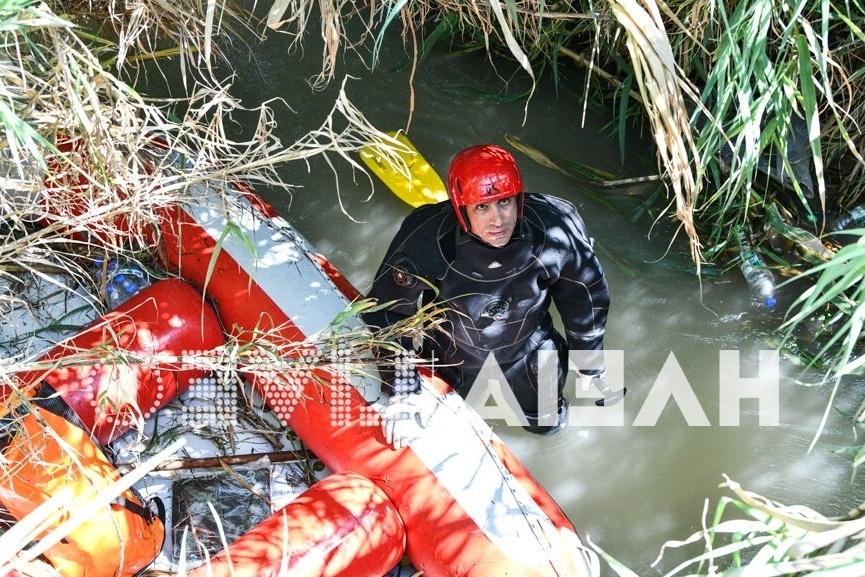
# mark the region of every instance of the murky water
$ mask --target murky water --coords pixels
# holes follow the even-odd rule
[[[662,573],[675,565],[670,559],[653,569],[649,567],[665,540],[683,539],[699,528],[705,500],[709,499],[709,520],[719,497],[732,494],[719,486],[727,475],[748,489],[784,503],[810,506],[828,516],[839,515],[865,499],[862,480],[851,481],[850,458],[837,452],[855,443],[852,428],[838,411],[830,411],[824,432],[809,452],[830,393],[826,386],[807,386],[819,380],[786,359],[760,361],[760,351],[770,349],[763,335],[778,322],[797,285],[781,296],[778,310],[769,313],[750,304],[744,283],[736,272],[698,283],[681,238],[668,247],[675,228],[666,218],[655,224],[650,216],[634,221],[592,198],[575,179],[541,166],[514,150],[529,190],[554,194],[575,202],[587,222],[610,281],[613,301],[606,339],[607,349],[620,355],[620,376],[628,388],[620,426],[583,426],[576,422],[554,437],[536,437],[496,423],[495,429],[561,505],[583,535],[642,575]],[[239,52],[234,57],[234,94],[251,106],[266,100],[283,98],[285,105],[276,104],[278,133],[286,145],[323,122],[345,75],[352,74],[344,89],[356,106],[381,129],[405,128],[411,116],[409,136],[442,176],[452,155],[466,146],[483,142],[504,143],[505,134],[513,135],[545,152],[615,173],[618,179],[647,175],[657,170],[650,146],[633,131],[624,145],[608,130],[614,113],[583,104],[583,74],[569,70],[557,88],[542,82],[530,100],[520,96],[530,85],[512,63],[497,59],[495,68],[481,55],[452,55],[438,50],[419,66],[412,85],[401,43],[390,37],[380,67],[371,74],[349,54],[328,90],[313,92],[306,81],[318,71],[319,46],[312,38],[302,55],[288,55],[288,39],[272,31],[251,60]],[[385,188],[336,159],[336,174],[321,160],[282,168],[282,178],[302,189],[260,191],[362,291],[366,290],[392,235],[410,209]],[[732,412],[740,424],[722,423],[722,390],[741,379],[756,378],[760,369],[780,371],[765,382],[778,387],[780,404],[776,412],[766,399],[745,399]],[[643,184],[640,188],[594,191],[627,212],[638,204],[624,194],[651,191]],[[836,400],[836,408],[852,412],[865,386],[852,380]],[[778,424],[761,424],[760,409],[766,418],[777,412]],[[575,400],[574,404],[591,411],[591,401]],[[661,411],[664,391],[674,397]]]

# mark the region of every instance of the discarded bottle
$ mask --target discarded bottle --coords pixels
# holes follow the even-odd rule
[[[113,309],[147,286],[151,285],[152,280],[149,274],[136,263],[124,260],[112,259],[103,267],[103,257],[97,257],[94,261],[96,282],[99,287],[103,287],[103,273],[106,277],[104,283],[105,302],[109,309]]]
[[[829,227],[831,231],[836,232],[849,229],[858,228],[865,228],[865,205],[859,205],[848,211],[843,212],[835,219],[831,222]]]
[[[765,306],[771,308],[776,304],[774,278],[759,253],[752,248],[745,232],[740,229],[737,235],[737,239],[739,251],[739,267],[752,292],[760,299]]]

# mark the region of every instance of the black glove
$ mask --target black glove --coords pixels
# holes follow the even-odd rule
[[[605,381],[605,372],[595,375],[588,375],[580,373],[581,386],[583,390],[587,390],[593,385],[604,397],[595,401],[596,406],[609,406],[617,403],[623,399],[628,389],[624,387],[614,392]]]

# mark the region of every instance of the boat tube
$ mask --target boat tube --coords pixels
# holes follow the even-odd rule
[[[485,423],[445,382],[432,378],[428,379],[439,404],[424,434],[402,449],[394,450],[383,440],[377,401],[381,383],[368,375],[338,368],[338,361],[327,368],[300,369],[271,379],[250,373],[254,388],[332,472],[354,472],[374,481],[395,504],[406,527],[408,558],[429,577],[501,577],[508,574],[529,577],[597,575],[597,557],[583,545],[567,516]],[[295,343],[334,330],[332,322],[339,317],[344,325],[362,327],[362,320],[345,312],[358,292],[340,287],[301,234],[256,195],[241,187],[217,189],[199,184],[190,186],[188,200],[165,215],[162,235],[167,267],[209,295],[228,331],[242,341],[264,332]]]
[[[191,381],[207,374],[205,370],[184,365],[177,360],[181,355],[213,350],[226,342],[222,327],[212,307],[195,288],[180,279],[163,279],[155,282],[89,325],[84,330],[54,347],[42,356],[39,362],[46,366],[46,370],[17,373],[19,392],[32,397],[46,384],[60,396],[101,445],[106,445],[142,419],[150,417],[162,406],[188,387]],[[64,358],[74,354],[78,357],[93,352],[93,362],[78,361],[65,365]],[[0,392],[9,403],[13,393],[9,385],[0,385]],[[106,362],[106,350],[116,349],[119,362]],[[151,362],[119,361],[121,353],[140,360],[151,359]]]
[[[265,575],[284,575],[292,577],[380,577],[397,564],[403,555],[405,544],[404,526],[394,505],[379,487],[364,477],[351,473],[334,473],[319,481],[204,564],[187,573],[188,577],[259,577]]]

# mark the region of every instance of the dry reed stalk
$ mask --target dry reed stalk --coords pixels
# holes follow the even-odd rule
[[[665,577],[699,574],[751,575],[758,577],[771,577],[783,575],[861,575],[865,564],[865,545],[860,541],[865,532],[865,519],[830,519],[807,507],[799,505],[783,505],[756,493],[744,489],[724,474],[725,482],[720,486],[731,490],[736,498],[724,497],[720,499],[713,516],[709,519],[708,500],[705,505],[702,529],[683,540],[665,542],[652,566],[657,567],[669,549],[693,547],[702,552],[678,564],[674,569],[664,572]]]
[[[689,117],[682,94],[683,87],[690,91],[684,78],[677,72],[678,68],[657,6],[653,0],[610,0],[609,5],[614,15],[627,33],[626,43],[634,68],[643,103],[646,107],[653,130],[653,136],[664,171],[673,189],[677,217],[688,236],[692,258],[696,264],[699,276],[701,259],[701,245],[694,221],[694,202],[700,189],[702,171],[689,124]]]
[[[289,189],[275,171],[278,164],[335,154],[361,169],[355,154],[371,140],[384,136],[367,121],[341,90],[332,110],[319,128],[285,147],[273,133],[273,114],[266,104],[259,107],[259,128],[249,140],[234,141],[225,123],[235,112],[247,113],[220,83],[197,83],[186,101],[175,103],[187,113],[178,121],[170,120],[162,110],[168,103],[149,102],[111,73],[72,29],[69,22],[52,14],[42,5],[34,5],[17,26],[8,26],[3,33],[10,66],[0,66],[0,101],[12,107],[1,111],[8,126],[18,126],[19,130],[7,130],[2,174],[5,193],[0,200],[5,226],[0,233],[0,273],[7,282],[24,284],[30,275],[41,276],[59,290],[71,291],[88,284],[93,254],[152,257],[151,233],[159,229],[158,209],[182,201],[191,184],[204,183],[219,189],[223,183],[237,179]],[[73,351],[61,363],[182,364],[213,371],[237,371],[239,365],[254,372],[283,374],[313,369],[296,365],[302,347],[329,347],[345,335],[312,342],[288,344],[277,342],[272,335],[262,335],[260,342],[202,353],[198,358],[137,355],[125,350]],[[145,28],[164,25],[186,7],[136,4],[121,19],[128,28],[120,35],[117,67],[129,61],[133,46],[146,50]],[[203,18],[190,18],[188,28],[205,30],[178,43],[208,62],[213,54],[208,44],[218,28],[219,14],[209,2]],[[40,366],[25,355],[0,361],[0,381],[15,386],[15,374],[33,369],[48,370],[56,366]],[[34,572],[37,566],[18,554],[29,540],[10,542],[16,534],[3,534],[2,564],[11,561]],[[75,281],[65,285],[48,276],[58,266]],[[59,151],[54,146],[56,135],[68,135],[72,149]],[[166,154],[167,149],[190,160],[182,170]],[[38,306],[13,296],[7,302],[16,306]],[[360,359],[356,370],[371,372],[371,361]],[[252,349],[268,351],[250,364]],[[62,533],[39,545],[44,549]],[[348,367],[344,357],[340,361],[341,371]],[[5,464],[0,473],[12,474]],[[322,365],[333,362],[322,355]]]
[[[348,37],[344,29],[344,21],[356,14],[360,9],[353,0],[275,0],[268,13],[267,26],[275,31],[291,27],[292,48],[300,48],[310,22],[318,22],[323,43],[322,54],[322,67],[318,75],[310,81],[314,90],[323,89],[334,77],[340,53],[345,49],[351,48],[359,40]],[[319,10],[318,19],[311,18],[314,9]],[[374,4],[370,9],[375,13]]]

